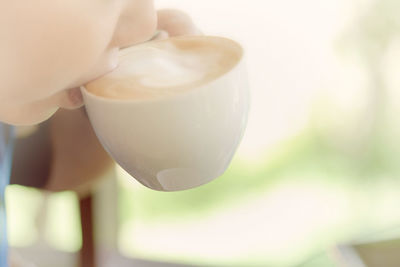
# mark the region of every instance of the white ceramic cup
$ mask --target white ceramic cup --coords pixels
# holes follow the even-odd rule
[[[218,38],[237,47],[240,54],[237,64],[226,73],[204,85],[177,94],[155,99],[117,100],[98,96],[90,93],[82,86],[82,91],[86,107],[90,120],[101,143],[118,164],[141,183],[152,189],[162,191],[173,191],[189,189],[206,183],[222,175],[227,168],[242,138],[247,122],[249,107],[249,90],[243,55],[243,49],[234,41],[219,37],[199,36],[197,37],[176,37],[180,38],[214,38]]]

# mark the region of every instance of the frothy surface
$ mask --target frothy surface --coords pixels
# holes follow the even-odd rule
[[[117,99],[138,99],[160,97],[174,94],[191,89],[206,83],[222,75],[230,70],[239,61],[242,52],[240,48],[232,42],[226,39],[214,37],[192,37],[188,38],[173,38],[166,40],[153,42],[129,48],[121,51],[119,58],[119,66],[112,72],[90,83],[85,86],[88,91],[96,95],[108,98]]]
[[[216,53],[203,55],[200,55],[190,51],[181,51],[172,46],[167,49],[163,49],[155,47],[145,47],[129,54],[120,64],[121,69],[118,75],[122,78],[134,78],[139,83],[145,87],[156,88],[164,88],[174,86],[178,86],[183,83],[190,83],[204,78],[207,71],[206,67],[212,65],[214,61],[220,56]],[[202,64],[198,64],[201,60]]]

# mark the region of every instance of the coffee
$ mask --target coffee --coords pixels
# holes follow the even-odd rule
[[[172,38],[166,40],[156,41],[140,45],[125,49],[120,52],[119,63],[118,67],[112,72],[90,83],[85,86],[88,91],[95,95],[107,98],[122,100],[131,99],[147,99],[167,96],[183,92],[200,86],[218,78],[229,71],[235,66],[242,56],[242,52],[241,48],[225,38],[212,38],[208,39],[200,38]]]

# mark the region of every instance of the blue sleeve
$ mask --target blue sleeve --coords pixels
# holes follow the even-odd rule
[[[11,167],[13,145],[14,131],[12,127],[0,123],[0,267],[8,267],[8,259],[7,230],[6,220],[5,197],[5,189],[9,182]]]

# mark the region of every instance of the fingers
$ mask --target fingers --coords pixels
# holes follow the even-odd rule
[[[192,20],[187,14],[181,11],[172,9],[164,9],[158,11],[158,29],[168,32],[169,36],[194,35],[201,35],[201,33]]]

